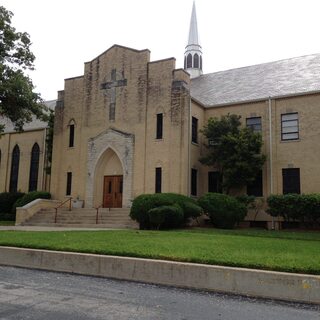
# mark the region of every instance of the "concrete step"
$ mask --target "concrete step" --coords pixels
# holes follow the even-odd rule
[[[59,208],[57,215],[57,223],[54,222],[56,214],[54,208],[45,208],[47,209],[42,209],[22,225],[47,226],[79,227],[98,228],[96,227],[107,228],[138,228],[138,224],[129,218],[130,209],[124,208],[114,208],[110,209],[106,208],[100,208],[98,216],[98,224],[96,224],[96,209],[85,208],[68,210],[67,208]]]

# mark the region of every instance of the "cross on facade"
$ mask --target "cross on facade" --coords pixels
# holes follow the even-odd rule
[[[127,79],[121,79],[117,80],[117,73],[116,69],[112,69],[111,74],[111,81],[109,82],[102,83],[100,88],[103,90],[106,90],[106,95],[107,93],[110,97],[109,114],[109,120],[115,120],[115,116],[116,96],[116,88],[118,87],[122,87],[127,85]]]

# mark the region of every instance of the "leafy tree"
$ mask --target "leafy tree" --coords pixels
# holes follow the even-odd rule
[[[31,42],[29,36],[26,32],[17,32],[15,28],[11,25],[11,20],[13,13],[0,6],[0,117],[6,117],[10,119],[14,125],[16,130],[21,131],[24,123],[32,121],[32,115],[43,120],[47,119],[43,102],[39,94],[33,92],[34,87],[30,78],[25,73],[26,70],[33,70],[35,57],[30,50]],[[0,127],[0,134],[5,127]]]
[[[241,128],[241,116],[228,114],[220,119],[214,118],[210,118],[207,124],[202,131],[204,135],[208,140],[207,148],[208,152],[206,156],[200,159],[201,163],[211,166],[215,166],[219,170],[222,177],[222,186],[225,192],[229,193],[231,189],[240,188],[254,181],[259,171],[262,167],[266,159],[265,155],[261,155],[262,139],[261,134],[255,132],[250,128]]]

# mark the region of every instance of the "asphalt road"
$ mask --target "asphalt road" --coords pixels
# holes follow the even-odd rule
[[[281,303],[269,300],[259,300],[227,295],[172,288],[92,277],[7,267],[0,267],[0,320],[33,319],[57,320],[68,319],[80,320],[103,319],[137,319],[142,320],[146,319],[199,320],[223,320],[265,320],[295,320],[299,319],[308,320],[320,320],[320,306],[315,306],[299,304]]]

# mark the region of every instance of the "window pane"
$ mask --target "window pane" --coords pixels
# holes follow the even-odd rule
[[[155,193],[161,193],[162,185],[162,169],[163,168],[160,167],[156,168],[155,175]]]
[[[293,113],[289,114],[283,114],[282,117],[282,121],[293,120],[297,120],[298,118],[298,113]]]
[[[197,170],[195,169],[191,169],[191,195],[196,196],[197,194]]]
[[[282,137],[281,135],[282,140],[295,140],[299,139],[299,130],[298,117],[298,113],[292,113],[288,114],[282,114],[281,117],[281,129]]]
[[[163,137],[163,114],[161,113],[159,114],[157,114],[157,120],[156,135],[156,139],[162,139]]]
[[[282,137],[283,140],[292,140],[297,139],[299,138],[298,133],[286,133],[288,134],[283,134]]]
[[[192,142],[197,143],[198,143],[198,119],[194,117],[192,117]]]
[[[296,120],[292,120],[290,121],[286,121],[282,123],[282,127],[284,128],[285,127],[298,127],[298,121]]]
[[[298,129],[297,126],[292,126],[294,127],[284,127],[282,131],[284,133],[297,133]]]
[[[283,183],[283,194],[293,193],[300,194],[300,169],[298,168],[290,168],[286,169],[282,169]]]
[[[247,194],[250,196],[262,197],[263,195],[263,184],[262,175],[262,171],[261,169],[253,182],[247,185]]]
[[[251,117],[253,118],[248,118],[246,119],[246,123],[247,127],[248,127],[255,131],[256,132],[261,132],[262,127],[261,126],[261,117]]]
[[[66,195],[71,195],[72,178],[72,172],[68,172],[67,175],[67,182]]]
[[[40,151],[39,145],[36,143],[35,143],[32,149],[31,154],[30,170],[29,177],[29,191],[35,191],[37,190],[38,178],[39,165]]]

